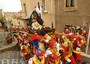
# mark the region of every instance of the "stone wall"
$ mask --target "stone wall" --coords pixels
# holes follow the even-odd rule
[[[35,6],[37,6],[38,2],[39,1],[40,5],[41,7],[42,5],[42,18],[44,21],[44,25],[50,27],[51,27],[51,25],[52,21],[55,27],[55,0],[50,1],[52,0],[46,0],[46,8],[48,12],[46,13],[44,13],[44,6],[43,1],[45,0],[25,0],[21,0],[22,11],[24,12],[24,17],[25,17],[29,18],[33,10],[35,10]],[[25,16],[24,7],[23,5],[25,2],[26,6],[27,16]]]
[[[2,9],[0,9],[0,20],[2,16]]]
[[[86,0],[80,1],[82,0],[77,0],[77,9],[73,11],[66,11],[64,8],[65,0],[55,0],[55,23],[56,27],[59,32],[63,32],[64,25],[68,24],[71,25],[76,25],[89,27],[87,26],[90,22],[90,8],[88,7],[90,7],[89,3],[90,5],[90,1]]]

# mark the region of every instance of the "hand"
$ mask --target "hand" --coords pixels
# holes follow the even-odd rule
[[[72,61],[69,59],[66,61],[70,63]]]
[[[78,47],[77,46],[76,51],[80,51],[80,48]]]
[[[45,42],[48,43],[50,41],[46,39]]]

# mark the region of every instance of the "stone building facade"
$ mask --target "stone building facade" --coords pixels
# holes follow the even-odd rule
[[[47,26],[51,27],[52,22],[54,24],[55,24],[55,4],[54,0],[27,0],[21,0],[22,12],[24,12],[24,16],[25,18],[29,18],[33,10],[35,10],[35,6],[39,5],[38,4],[38,1],[39,1],[40,5],[41,7],[42,5],[42,18],[44,21],[44,25]],[[54,5],[53,6],[53,4],[54,4]],[[56,25],[54,25],[54,26],[55,26]]]
[[[60,32],[64,31],[60,29],[64,27],[64,25],[68,24],[71,25],[75,25],[84,26],[88,27],[88,25],[90,22],[90,7],[89,9],[90,5],[89,6],[90,2],[90,1],[86,0],[55,0],[55,23],[57,28]],[[71,5],[72,3],[72,7]]]
[[[2,9],[0,9],[0,20],[3,15]]]
[[[20,18],[21,16],[22,15],[18,12],[4,12],[4,15],[7,21],[8,22],[6,22],[9,28],[11,25],[12,23],[14,27],[17,28],[22,28],[22,27],[26,28],[27,26],[25,21]]]
[[[33,10],[35,10],[35,6],[37,6],[37,2],[39,1],[41,6],[42,6],[42,17],[44,21],[44,25],[47,26],[51,27],[51,23],[53,23],[55,28],[60,32],[63,32],[63,29],[65,25],[76,25],[89,27],[88,26],[90,22],[90,7],[89,9],[90,5],[89,6],[90,2],[89,0],[82,0],[84,1],[80,0],[21,0],[22,10],[24,14],[24,18],[25,17],[29,18],[31,13],[32,13]],[[48,12],[45,12],[46,11]]]

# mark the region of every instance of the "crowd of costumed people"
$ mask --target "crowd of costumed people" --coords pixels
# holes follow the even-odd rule
[[[30,27],[28,28],[19,28],[17,29],[15,35],[13,35],[17,38],[20,49],[20,55],[26,60],[28,64],[74,64],[81,63],[83,60],[81,54],[82,49],[87,43],[86,38],[87,40],[88,31],[87,33],[86,27],[75,26],[69,25],[65,25],[63,33],[56,32],[58,31],[53,28],[47,27],[46,28],[43,24],[43,21],[36,11],[33,11],[33,12],[30,17],[29,21]]]

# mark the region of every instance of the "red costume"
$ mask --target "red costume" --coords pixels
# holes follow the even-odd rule
[[[86,41],[84,37],[80,36],[78,37],[77,37],[75,41],[73,43],[73,48],[74,56],[77,62],[81,62],[82,61],[81,52],[81,48],[85,43],[86,45]]]
[[[49,63],[52,64],[60,64],[60,59],[61,57],[59,52],[56,47],[56,41],[54,39],[50,41],[49,46],[49,47],[46,51],[46,58],[48,55],[49,59]]]
[[[67,64],[65,63],[67,62],[71,64],[76,64],[76,63],[72,54],[72,48],[73,50],[72,46],[72,42],[68,39],[67,38],[66,36],[62,36],[63,40],[61,43],[62,49],[63,47],[62,56],[63,60],[63,64]]]
[[[30,56],[30,46],[27,42],[26,44],[21,46],[21,48],[20,52],[21,56],[25,56],[23,57],[27,60],[29,60]]]
[[[48,64],[44,55],[44,51],[40,51],[39,54],[33,56],[35,57],[31,58],[30,57],[30,61],[29,59],[28,64]]]

